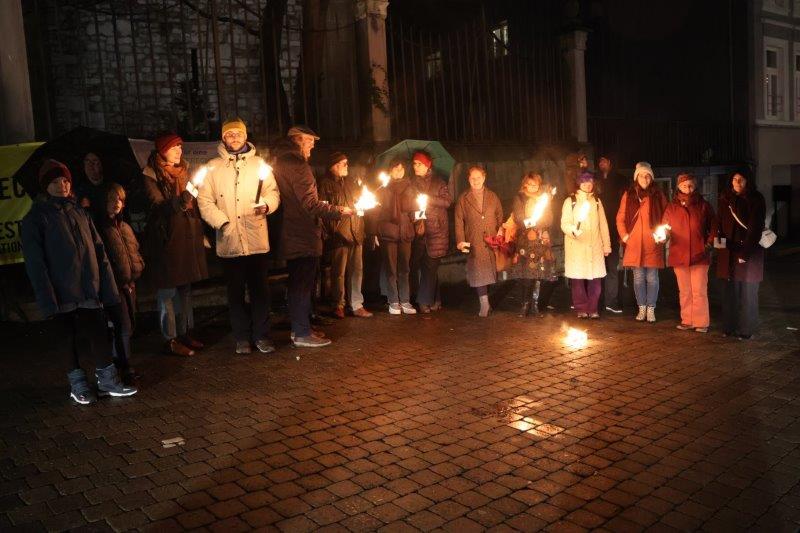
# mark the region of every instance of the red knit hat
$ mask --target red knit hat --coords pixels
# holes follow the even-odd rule
[[[60,162],[53,159],[47,159],[42,165],[38,174],[39,184],[42,191],[46,190],[50,183],[57,178],[64,177],[72,184],[72,176],[67,166]]]
[[[418,161],[424,165],[429,168],[432,166],[432,159],[427,153],[422,151],[417,151],[419,152],[415,152],[412,158],[412,161]]]
[[[163,156],[169,149],[175,146],[184,144],[181,137],[174,133],[167,133],[158,136],[155,140],[155,147],[158,153],[159,153]]]

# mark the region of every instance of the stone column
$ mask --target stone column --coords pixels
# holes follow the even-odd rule
[[[33,141],[35,137],[34,123],[22,10],[20,0],[2,0],[0,4],[0,34],[3,40],[0,51],[0,145]]]
[[[569,80],[571,131],[578,142],[584,144],[588,142],[586,91],[585,56],[587,32],[583,30],[573,30],[561,35],[561,48],[567,65]]]
[[[359,95],[362,139],[378,143],[389,141],[391,137],[387,72],[387,47],[385,22],[387,14],[388,0],[355,0],[355,7],[357,59],[359,79]]]

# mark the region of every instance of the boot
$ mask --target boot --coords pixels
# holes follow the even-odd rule
[[[645,306],[640,305],[639,307],[638,305],[638,313],[635,318],[636,321],[643,321],[646,319],[647,311],[647,307]]]
[[[89,386],[84,370],[80,368],[77,368],[68,373],[68,379],[71,387],[70,398],[79,404],[83,405],[87,405],[95,402],[97,399],[94,393]]]
[[[138,388],[123,385],[120,381],[115,366],[112,364],[106,367],[96,369],[96,374],[98,390],[98,395],[101,396],[125,397],[134,395],[138,392]]]
[[[479,295],[480,308],[479,315],[481,317],[487,317],[491,310],[491,308],[488,295]]]
[[[655,311],[655,307],[653,306],[648,306],[646,309],[646,318],[647,322],[651,323],[655,323],[656,322]]]

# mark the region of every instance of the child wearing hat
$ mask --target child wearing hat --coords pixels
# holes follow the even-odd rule
[[[84,405],[96,402],[96,396],[81,366],[80,356],[85,355],[94,363],[98,395],[103,396],[130,396],[137,393],[137,388],[124,386],[120,381],[112,359],[112,353],[106,330],[107,325],[103,307],[119,305],[119,296],[103,243],[89,214],[78,206],[72,192],[72,175],[64,164],[54,160],[47,160],[39,171],[39,183],[43,193],[38,196],[22,222],[22,244],[26,270],[34,290],[38,307],[48,322],[52,337],[60,340],[52,346],[67,363],[69,369],[70,399]]]

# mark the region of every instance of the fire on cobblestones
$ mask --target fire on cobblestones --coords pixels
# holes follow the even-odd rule
[[[582,330],[572,327],[565,327],[566,330],[563,341],[566,346],[571,349],[577,350],[585,348],[588,344],[588,334],[586,330]]]

